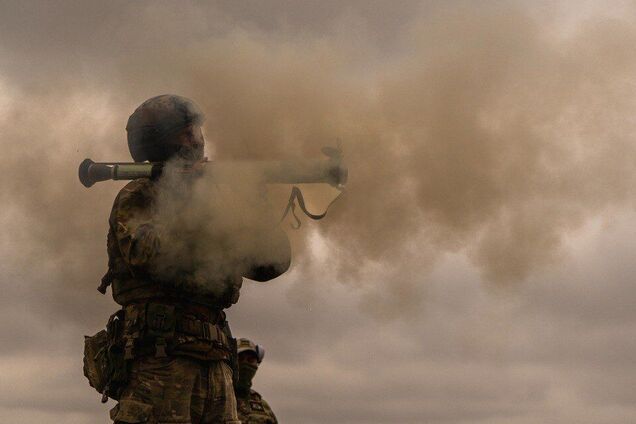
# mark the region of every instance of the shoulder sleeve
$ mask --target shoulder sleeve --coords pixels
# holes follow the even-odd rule
[[[278,424],[278,420],[276,419],[276,415],[274,415],[274,412],[267,402],[266,403],[265,399],[261,398],[261,402],[263,403],[263,410],[264,408],[266,414],[269,415],[270,421],[271,419],[272,424]]]
[[[278,422],[276,417],[274,413],[269,405],[259,394],[259,399],[263,407],[264,411],[269,417],[269,420],[270,418],[272,424],[277,424]]]
[[[159,233],[158,229],[153,221],[154,211],[155,190],[151,181],[143,178],[129,183],[120,191],[114,202],[109,222],[124,260],[132,267],[145,266],[157,253],[159,246]]]

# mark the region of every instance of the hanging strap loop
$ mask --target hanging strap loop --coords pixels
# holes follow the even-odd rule
[[[296,221],[290,225],[294,229],[299,229],[301,225],[301,222],[295,212],[296,202],[297,201],[299,207],[305,215],[314,220],[319,220],[325,217],[331,206],[341,197],[344,192],[344,189],[340,189],[340,193],[332,200],[322,214],[313,214],[307,210],[302,192],[297,186],[293,186],[287,206],[281,218],[281,223],[290,212]]]

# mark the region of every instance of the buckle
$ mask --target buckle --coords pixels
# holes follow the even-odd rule
[[[134,345],[134,338],[132,337],[126,337],[125,348],[124,360],[129,360],[134,359],[134,351],[133,353]]]
[[[163,358],[167,357],[166,348],[166,341],[164,338],[158,337],[155,340],[155,357],[159,358]]]
[[[175,307],[171,305],[167,305],[156,303],[148,303],[146,313],[146,323],[149,335],[154,335],[160,337],[170,337],[174,333],[176,317],[175,316]]]
[[[202,322],[203,335],[204,339],[209,340],[213,340],[211,336],[211,324],[208,322],[202,321],[201,324]]]

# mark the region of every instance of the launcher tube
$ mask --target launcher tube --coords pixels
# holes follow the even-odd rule
[[[215,183],[230,184],[240,181],[253,180],[260,182],[277,184],[326,183],[336,187],[342,187],[347,181],[347,168],[343,166],[339,157],[331,157],[327,159],[286,161],[247,161],[225,162],[207,162],[203,167],[205,176]],[[163,163],[97,163],[87,158],[81,164],[79,168],[79,178],[84,187],[90,187],[96,182],[108,180],[130,180],[138,178],[153,178],[159,176],[163,171],[164,167]]]

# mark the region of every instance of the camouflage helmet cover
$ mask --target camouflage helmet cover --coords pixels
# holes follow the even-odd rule
[[[128,146],[133,159],[137,162],[149,161],[153,162],[164,161],[170,158],[174,152],[174,146],[171,146],[166,142],[168,138],[189,125],[200,125],[204,119],[204,115],[192,100],[176,95],[165,94],[151,98],[142,103],[129,117],[126,128],[128,137]]]
[[[261,363],[265,355],[265,351],[263,347],[256,344],[250,340],[245,338],[241,338],[237,340],[237,353],[239,354],[243,352],[251,352],[255,353],[259,364]]]

